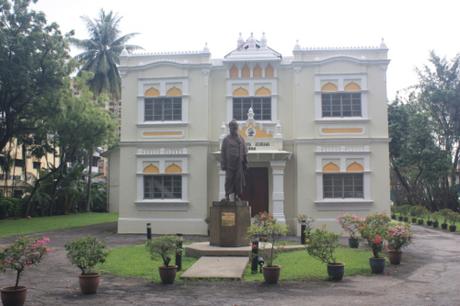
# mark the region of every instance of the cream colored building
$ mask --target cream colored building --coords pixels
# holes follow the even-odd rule
[[[227,133],[227,123],[234,118],[240,122],[240,131],[248,143],[250,166],[244,198],[249,200],[253,214],[268,210],[280,221],[288,224],[292,233],[300,235],[295,217],[300,213],[315,217],[317,225],[326,224],[330,229],[338,230],[337,217],[346,212],[364,215],[374,212],[389,212],[390,201],[386,84],[387,56],[388,50],[384,43],[377,47],[351,48],[305,48],[295,45],[292,56],[283,56],[268,46],[264,35],[257,41],[252,35],[246,40],[238,39],[236,48],[221,59],[213,59],[207,47],[198,52],[122,54],[120,68],[122,78],[121,140],[118,148],[110,151],[109,180],[109,198],[111,210],[119,211],[118,232],[123,233],[145,233],[146,223],[151,222],[153,233],[207,234],[206,220],[211,203],[222,198],[224,194],[224,172],[220,171],[218,161],[220,142]]]

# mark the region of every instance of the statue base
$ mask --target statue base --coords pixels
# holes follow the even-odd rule
[[[218,202],[214,201],[211,208],[210,219],[210,246],[232,247],[249,246],[249,240],[247,237],[247,230],[250,225],[250,208],[248,202],[239,200],[235,201],[229,201],[223,200]]]

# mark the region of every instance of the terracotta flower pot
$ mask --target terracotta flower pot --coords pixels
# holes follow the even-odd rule
[[[369,258],[369,261],[372,273],[377,274],[381,274],[384,272],[385,264],[385,258],[380,258],[373,257]]]
[[[263,273],[264,279],[267,284],[277,284],[279,280],[281,266],[269,266],[271,267],[264,266],[263,269]]]
[[[348,244],[350,248],[358,248],[359,246],[359,240],[358,238],[354,238],[350,237],[348,240]]]
[[[175,280],[177,270],[177,266],[173,265],[175,266],[163,266],[159,267],[159,272],[160,278],[163,284],[173,284]]]
[[[81,274],[79,277],[79,281],[81,292],[84,294],[95,294],[97,291],[100,281],[100,275],[97,273],[92,273],[90,274]]]
[[[328,275],[330,280],[333,281],[340,281],[343,279],[344,271],[344,264],[340,263],[336,263],[332,264],[329,263],[327,266]]]
[[[401,251],[395,250],[389,250],[388,252],[389,256],[389,260],[391,264],[395,265],[399,265],[401,261],[402,253]]]
[[[27,289],[26,287],[20,286],[16,287],[12,286],[13,287],[6,287],[1,289],[1,299],[4,306],[20,306],[24,305],[26,299]]]

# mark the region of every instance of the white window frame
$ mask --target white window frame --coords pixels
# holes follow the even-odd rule
[[[317,122],[348,121],[366,121],[369,119],[368,114],[368,97],[367,74],[319,74],[315,76],[315,84],[314,86],[315,90],[314,94],[315,112],[315,119]],[[337,93],[350,93],[343,90],[346,83],[352,82],[353,81],[359,84],[361,88],[360,92],[361,94],[361,116],[349,117],[322,117],[322,93],[321,88],[323,84],[330,82],[337,85]],[[334,92],[326,92],[330,94]]]
[[[373,202],[371,194],[371,174],[369,153],[365,152],[359,152],[329,153],[324,152],[320,153],[316,152],[316,198],[315,203],[319,204],[324,203],[371,203]],[[338,173],[342,174],[351,173],[346,171],[347,166],[351,163],[355,161],[364,166],[363,177],[363,198],[324,198],[323,187],[323,166],[331,161],[338,165],[340,169]]]
[[[233,91],[235,87],[242,87],[248,89],[248,97],[259,97],[255,95],[255,91],[261,87],[265,87],[271,90],[271,120],[257,120],[257,122],[271,124],[275,125],[278,120],[278,92],[277,83],[276,79],[237,80],[229,79],[227,82],[227,92],[226,96],[227,108],[227,122],[230,122],[233,118]],[[237,122],[242,123],[247,120],[240,120]],[[252,68],[250,67],[250,68],[252,72]]]
[[[172,156],[153,156],[137,157],[137,163],[136,180],[137,190],[135,204],[189,204],[188,186],[189,182],[188,181],[189,176],[188,169],[188,157]],[[144,199],[144,175],[182,175],[182,193],[180,199]],[[165,171],[166,167],[173,163],[179,164],[182,169],[182,173],[166,174]],[[159,170],[159,174],[143,174],[144,167],[151,163],[158,166]]]
[[[182,78],[163,78],[159,79],[153,78],[147,79],[138,79],[138,88],[137,105],[138,111],[137,126],[159,126],[182,125],[188,125],[188,117],[190,100],[189,93],[189,84],[188,79]],[[182,101],[182,109],[181,120],[173,121],[145,121],[145,98],[156,98],[154,97],[148,97],[144,96],[144,92],[150,87],[154,87],[160,91],[160,97],[166,97],[166,93],[169,87],[179,84],[182,95],[181,97]]]

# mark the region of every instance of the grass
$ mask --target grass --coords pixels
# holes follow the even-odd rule
[[[157,283],[161,282],[159,276],[158,267],[162,265],[162,261],[160,257],[152,260],[144,245],[137,245],[133,246],[118,247],[111,250],[104,264],[99,266],[99,271],[127,277],[139,277],[147,279]],[[197,259],[189,257],[183,257],[182,264],[182,272],[189,268]],[[181,273],[179,271],[175,280],[178,281]]]
[[[118,213],[81,213],[77,214],[45,217],[36,217],[29,219],[24,218],[22,219],[12,219],[0,220],[0,237],[4,237],[41,232],[44,232],[53,230],[66,229],[85,226],[95,224],[114,222],[118,219]]]
[[[312,257],[304,250],[280,253],[273,263],[282,266],[280,277],[280,280],[322,280],[327,279],[327,265]],[[370,251],[366,250],[346,248],[341,247],[336,250],[337,261],[345,264],[345,276],[362,275],[370,275],[369,259],[371,255]],[[245,269],[244,278],[247,281],[263,281],[263,276],[261,273],[251,274],[250,265]]]
[[[99,266],[102,272],[109,273],[120,276],[131,277],[141,277],[156,282],[160,282],[157,266],[163,265],[160,258],[152,260],[143,245],[135,245],[115,248],[111,250],[105,263]],[[327,278],[327,270],[326,265],[308,255],[305,250],[280,253],[274,263],[282,265],[280,280],[315,280]],[[371,255],[369,251],[346,248],[338,248],[336,253],[338,261],[345,263],[345,276],[360,275],[369,275],[370,271],[368,259]],[[251,274],[249,263],[244,274],[244,281],[263,281],[263,276],[261,273]],[[183,272],[198,259],[187,257],[183,257]],[[175,281],[179,281],[180,271]]]

